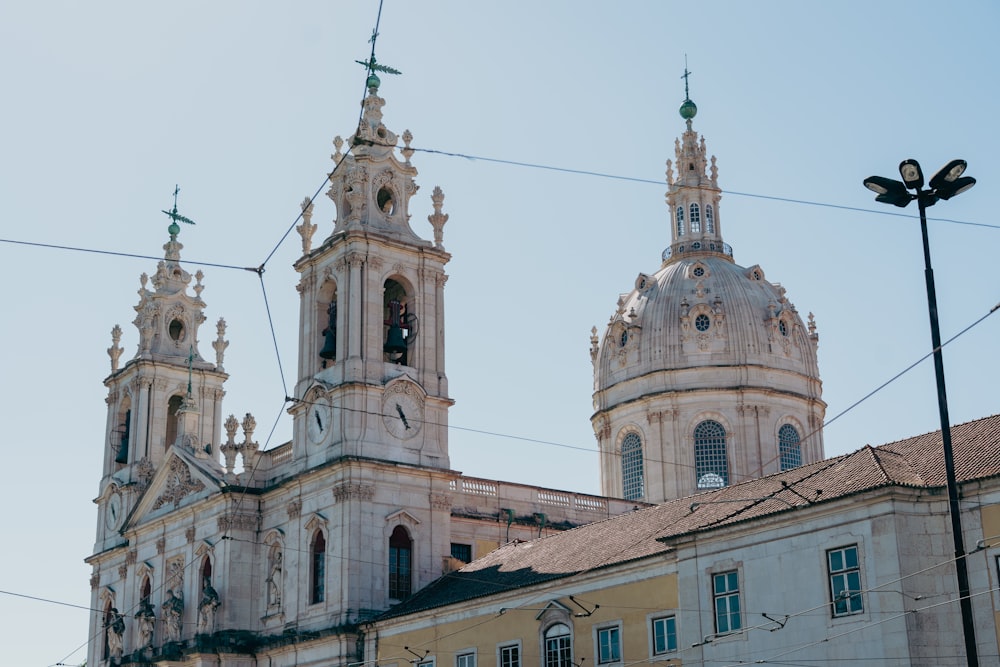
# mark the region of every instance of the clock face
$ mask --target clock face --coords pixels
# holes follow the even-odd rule
[[[414,437],[420,432],[424,419],[422,402],[416,395],[402,391],[390,391],[384,395],[382,403],[382,416],[384,425],[390,434],[399,439],[408,439]]]
[[[307,415],[307,434],[310,441],[315,444],[321,443],[327,439],[332,423],[332,407],[330,401],[325,398],[316,398],[309,407]]]
[[[121,522],[122,516],[122,499],[120,493],[116,492],[110,496],[108,501],[105,516],[106,524],[109,530],[113,530],[117,529]]]

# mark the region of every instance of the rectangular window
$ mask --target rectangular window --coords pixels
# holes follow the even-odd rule
[[[513,644],[514,645],[501,646],[499,650],[499,667],[520,667],[520,656],[519,645]]]
[[[472,558],[472,546],[467,544],[451,543],[451,555],[452,557],[465,563],[471,562]]]
[[[598,660],[599,664],[604,664],[617,662],[621,661],[620,633],[620,628],[616,626],[608,628],[598,629],[597,633],[598,639]]]
[[[652,619],[653,654],[657,655],[677,650],[676,621],[675,617],[671,616],[667,617]]]
[[[713,575],[713,591],[716,625],[716,632],[722,634],[738,631],[742,628],[738,575],[738,571],[731,571]]]
[[[476,659],[475,653],[464,653],[456,655],[456,667],[475,667],[476,663]]]
[[[860,565],[858,547],[855,545],[831,550],[827,552],[830,585],[832,600],[832,613],[834,617],[863,613],[863,603],[861,593]]]

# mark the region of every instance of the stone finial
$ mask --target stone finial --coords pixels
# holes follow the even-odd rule
[[[711,158],[710,176],[712,185],[715,187],[718,187],[718,169],[716,161],[716,156],[712,155]]]
[[[335,147],[335,153],[331,155],[331,159],[333,160],[335,164],[339,164],[343,157],[344,157],[341,151],[344,144],[344,141],[341,136],[337,135],[333,140],[333,144]]]
[[[404,147],[401,152],[405,159],[405,164],[410,166],[410,159],[415,151],[410,145],[413,139],[412,133],[408,129],[403,132],[402,138],[404,142]]]
[[[596,363],[597,358],[599,350],[599,339],[597,333],[597,327],[593,326],[591,330],[590,343],[590,355],[593,363]]]
[[[674,181],[673,162],[669,158],[666,162],[666,170],[665,174],[666,176],[666,181],[668,185],[673,185]]]
[[[220,317],[217,323],[217,339],[211,343],[216,353],[216,366],[218,371],[224,372],[223,362],[225,350],[229,347],[229,341],[225,340],[226,324],[225,319]]]
[[[120,326],[116,324],[113,328],[111,332],[113,344],[107,351],[111,360],[111,368],[112,372],[116,372],[119,367],[119,360],[124,350],[119,345],[122,334],[122,330]]]
[[[248,477],[256,466],[259,444],[253,440],[253,434],[256,428],[256,421],[251,413],[246,413],[241,425],[244,433],[244,441],[240,446],[242,452],[244,468]]]
[[[817,331],[817,327],[815,321],[814,315],[811,311],[808,314],[808,324],[807,326],[809,334],[809,338],[813,341],[814,345],[818,345],[819,336]]]
[[[231,413],[223,424],[227,434],[227,441],[220,446],[220,450],[224,457],[226,470],[227,475],[232,475],[235,465],[236,455],[239,450],[239,446],[235,441],[236,433],[239,427],[239,422]]]
[[[200,299],[201,294],[204,289],[204,285],[201,283],[204,277],[204,273],[200,269],[195,273],[196,283],[194,287],[193,287],[196,297]]]
[[[312,199],[306,196],[300,205],[302,213],[302,224],[295,227],[301,238],[303,254],[308,254],[311,250],[311,242],[313,235],[317,228],[316,224],[311,223],[311,219],[313,211],[313,203]]]
[[[442,248],[443,234],[443,227],[449,218],[449,214],[442,214],[442,207],[445,196],[442,190],[439,186],[435,186],[431,196],[434,209],[434,213],[427,217],[433,228],[435,247]]]

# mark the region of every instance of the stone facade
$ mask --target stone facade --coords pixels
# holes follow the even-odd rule
[[[226,326],[218,321],[214,363],[200,357],[197,328],[205,320],[201,271],[190,295],[191,277],[181,265],[176,219],[152,284],[144,274],[135,321],[140,340],[135,356],[122,365],[121,327],[113,329],[104,468],[96,500],[100,514],[93,556],[91,637],[87,664],[250,665],[265,659],[272,667],[340,664],[359,660],[363,624],[470,558],[485,555],[504,542],[534,538],[633,510],[634,502],[468,477],[450,469],[448,453],[448,392],[444,350],[444,268],[450,257],[443,247],[443,191],[432,193],[434,241],[419,239],[409,227],[409,200],[417,190],[408,131],[398,159],[395,135],[381,123],[383,100],[372,87],[357,134],[348,138],[349,154],[338,136],[328,194],[338,209],[332,230],[316,245],[311,202],[303,202],[299,271],[300,325],[298,376],[291,406],[292,442],[260,452],[254,416],[222,418]]]

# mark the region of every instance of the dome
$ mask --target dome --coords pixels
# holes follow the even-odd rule
[[[705,139],[692,130],[688,119],[688,129],[676,143],[677,179],[672,161],[667,162],[667,203],[670,214],[671,245],[664,251],[661,267],[653,274],[639,273],[632,290],[622,294],[601,338],[592,331],[591,354],[594,365],[594,413],[592,421],[602,455],[601,482],[603,494],[655,503],[774,472],[823,458],[821,426],[825,412],[817,359],[818,337],[811,313],[806,324],[780,284],[769,282],[760,266],[743,267],[734,262],[730,246],[723,241],[719,208],[721,199],[715,158],[706,159]]]

